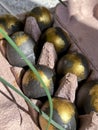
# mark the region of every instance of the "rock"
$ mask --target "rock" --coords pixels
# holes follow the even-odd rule
[[[80,121],[80,126],[79,130],[98,130],[98,113],[94,112],[90,112],[92,113],[86,115],[82,115],[79,117]]]
[[[30,110],[30,114],[33,120],[38,127],[39,125],[38,119],[39,117],[39,113],[28,104],[29,110]],[[36,104],[38,108],[39,107],[40,108],[42,104],[43,103],[39,100],[35,99],[31,99],[31,102],[35,104],[35,106]]]
[[[28,107],[24,99],[11,89],[9,88],[5,85],[3,85],[0,81],[0,130],[28,130],[26,129],[33,130],[39,130],[39,129],[35,124],[33,120],[31,119],[30,114],[28,110]],[[10,65],[0,52],[0,76],[2,77],[10,83],[16,87],[14,88],[16,88],[21,91],[18,86],[12,73],[11,72],[10,67],[11,67]]]
[[[27,17],[24,30],[27,34],[31,35],[32,38],[37,42],[41,34],[40,28],[39,27],[35,18],[31,16],[32,17]]]
[[[59,87],[55,94],[56,97],[60,97],[65,98],[71,101],[72,102],[76,101],[75,100],[76,88],[77,90],[78,85],[77,76],[73,74],[69,73],[67,73],[61,80]]]
[[[21,85],[21,80],[23,75],[25,71],[22,67],[13,67],[13,66],[9,69],[11,69],[12,73],[14,76],[16,81],[19,86]]]
[[[4,40],[0,40],[0,50],[4,57],[6,57],[6,41]]]
[[[38,64],[47,66],[48,67],[52,69],[54,69],[55,64],[57,60],[57,56],[56,51],[53,44],[48,42],[46,42],[43,47],[39,58],[38,60]]]

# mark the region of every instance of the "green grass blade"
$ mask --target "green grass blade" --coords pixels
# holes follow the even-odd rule
[[[5,31],[3,31],[0,27],[0,32],[8,42],[17,52],[24,60],[29,67],[34,73],[35,74],[42,85],[47,95],[49,101],[50,109],[49,121],[47,126],[46,130],[48,130],[48,128],[50,124],[50,122],[52,118],[53,110],[53,106],[51,96],[48,90],[48,89],[41,78],[38,72],[34,66],[32,64],[26,57],[23,52],[20,51],[20,50],[11,38],[7,35]]]
[[[26,100],[24,101],[27,101],[30,106],[31,104],[31,108],[32,107],[38,112],[47,120],[49,120],[49,116],[47,115],[42,111],[33,103],[32,104],[31,100],[20,91],[17,89],[12,85],[5,80],[1,77],[0,78],[0,82],[1,82],[12,89],[13,90],[17,93],[22,97]],[[49,122],[58,129],[61,130],[66,130],[59,125],[59,124],[52,120]]]

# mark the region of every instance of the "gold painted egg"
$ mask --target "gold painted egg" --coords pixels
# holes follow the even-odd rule
[[[20,21],[15,17],[11,15],[2,15],[4,16],[0,16],[0,28],[4,30],[8,35],[10,35],[18,31],[22,31],[23,29],[23,23]],[[2,37],[4,36],[0,34],[0,39],[4,38]]]
[[[28,60],[30,60],[34,65],[35,63],[35,51],[34,53],[35,42],[31,37],[22,31],[18,31],[20,32],[17,32],[12,35],[11,36],[12,40],[16,43],[17,47],[24,53]],[[8,43],[7,44],[7,58],[10,64],[14,66],[22,67],[27,66],[27,65],[23,59],[23,57],[22,59],[20,55],[19,57],[19,55],[12,46]]]
[[[42,34],[40,39],[39,40],[38,47],[41,48],[42,48],[42,47],[45,42],[49,42],[53,44],[56,50],[57,54],[61,54],[67,50],[71,42],[70,39],[69,34],[63,30],[59,27],[52,27],[50,28],[49,28]]]
[[[42,85],[34,73],[34,71],[33,73],[30,69],[28,70],[27,70],[23,77],[22,82],[22,89],[25,95],[29,97],[30,98],[37,98],[41,97],[46,96],[46,93]],[[41,65],[37,65],[36,68],[43,81],[50,93],[52,96],[54,89],[54,74],[53,70],[45,66]]]
[[[80,113],[85,114],[86,113],[87,114],[91,112],[92,111],[98,112],[98,81],[92,80],[93,81],[89,81],[84,84],[79,90],[77,94],[76,103],[78,108],[80,112]]]
[[[60,75],[64,75],[68,73],[72,73],[76,75],[78,79],[78,81],[81,81],[87,78],[88,75],[90,70],[89,69],[89,65],[87,60],[86,57],[79,53],[75,52],[71,53],[69,53],[63,56],[58,62],[57,69],[57,73]]]
[[[35,17],[36,20],[41,30],[42,31],[43,31],[48,28],[51,27],[51,26],[53,22],[53,21],[50,11],[45,7],[35,7],[34,10],[33,8],[29,14],[29,16],[31,16]]]
[[[56,98],[56,97],[52,99],[53,107],[53,115],[52,119],[57,123],[62,126],[65,130],[76,130],[77,126],[76,120],[77,116],[76,110],[74,104],[73,104],[69,101],[65,99],[61,98]],[[39,122],[41,129],[42,130],[46,130],[47,124],[49,122],[40,115],[39,118]],[[49,111],[50,113],[49,107],[49,103],[47,102],[42,106],[42,110],[49,116]],[[49,130],[59,130],[51,124],[49,127]]]

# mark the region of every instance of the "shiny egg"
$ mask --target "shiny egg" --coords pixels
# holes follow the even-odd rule
[[[60,60],[58,62],[57,67],[57,71],[58,75],[64,75],[68,73],[72,73],[76,75],[79,82],[80,81],[81,81],[87,78],[88,75],[90,70],[89,67],[88,61],[85,56],[81,54],[76,52],[71,52],[73,53],[67,53],[66,55],[62,56]]]
[[[29,97],[30,98],[37,98],[41,97],[46,96],[46,93],[42,85],[35,74],[30,70],[31,69],[27,70],[23,77],[22,82],[22,89],[25,95]],[[41,65],[37,65],[36,68],[43,81],[50,93],[52,96],[54,89],[54,74],[53,70],[45,66]]]
[[[23,23],[20,21],[15,17],[11,15],[2,15],[4,16],[0,16],[0,28],[4,30],[8,35],[10,35],[18,31],[22,31],[23,29]],[[0,34],[0,39],[4,38],[2,37],[4,36]]]
[[[78,108],[81,113],[86,114],[84,113],[88,114],[92,111],[98,112],[98,80],[94,81],[96,80],[91,80],[93,81],[89,81],[84,84],[79,90],[77,94],[76,103]]]
[[[31,16],[35,17],[36,20],[39,26],[39,27],[41,30],[42,31],[48,28],[52,25],[53,21],[50,11],[45,7],[37,7],[33,8],[29,14],[29,16]]]
[[[58,98],[54,97],[52,100],[53,106],[53,115],[52,119],[57,123],[65,129],[63,130],[76,130],[77,126],[77,114],[76,109],[74,105],[74,104],[67,100],[62,98]],[[39,122],[41,129],[42,130],[46,130],[46,129],[48,122],[46,119],[44,119],[40,114],[39,118]],[[42,111],[44,111],[49,117],[49,112],[50,112],[49,108],[49,104],[47,101],[42,107]],[[56,127],[51,124],[49,127],[49,130],[58,130]]]
[[[38,44],[42,43],[40,44],[44,44],[45,42],[49,42],[53,44],[56,50],[57,54],[59,54],[65,51],[66,51],[69,46],[71,42],[70,43],[70,38],[68,34],[66,34],[68,33],[64,31],[59,27],[50,27],[52,28],[48,28],[42,35],[40,39],[40,43]]]
[[[30,60],[34,65],[35,63],[35,55],[34,51],[35,43],[33,39],[28,35],[22,31],[18,31],[20,32],[17,32],[11,35],[12,40],[16,43],[17,47],[22,51],[28,60]],[[7,52],[7,58],[10,64],[14,66],[21,67],[23,67],[27,65],[21,56],[19,56],[19,55],[12,46],[8,43],[7,44],[7,50],[6,48]]]

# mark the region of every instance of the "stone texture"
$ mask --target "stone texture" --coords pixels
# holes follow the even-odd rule
[[[72,102],[76,101],[75,100],[76,88],[77,90],[78,85],[77,76],[73,74],[69,73],[67,73],[61,80],[59,87],[55,94],[56,98],[57,97],[65,98],[71,101]]]
[[[7,8],[3,8],[5,7],[0,4],[0,15],[9,14],[8,10],[5,9]]]
[[[19,67],[13,67],[13,66],[9,68],[11,69],[13,76],[14,76],[16,81],[19,86],[21,86],[21,80],[23,75],[25,71],[23,68]]]
[[[0,0],[1,5],[5,7],[5,9],[7,9],[10,13],[15,15],[19,14],[24,13],[31,10],[35,5],[36,7],[36,3],[32,1],[32,2],[29,0],[12,0],[14,1],[10,0],[2,0],[1,2]]]
[[[38,64],[47,66],[48,67],[52,69],[54,69],[55,64],[57,60],[57,56],[56,51],[53,44],[48,42],[46,42],[43,47],[39,58],[38,60]]]
[[[52,8],[58,3],[60,2],[58,0],[52,1],[54,0],[46,0],[48,1],[42,0],[0,0],[0,15],[9,13],[15,16],[16,16],[16,14],[19,19],[23,19],[21,16],[20,18],[20,14],[23,14],[29,11],[36,6],[46,6],[48,8]]]
[[[0,50],[3,56],[6,57],[6,41],[4,40],[0,40]]]
[[[83,115],[79,117],[80,121],[80,126],[79,130],[98,130],[98,113],[94,112],[91,112],[91,113],[87,115]]]
[[[30,113],[31,116],[36,125],[39,126],[39,121],[38,123],[39,118],[39,114],[36,110],[35,112],[35,109],[34,109],[28,104],[29,109]],[[41,108],[42,104],[43,103],[39,100],[35,99],[31,99],[31,102],[35,104],[40,108]]]

